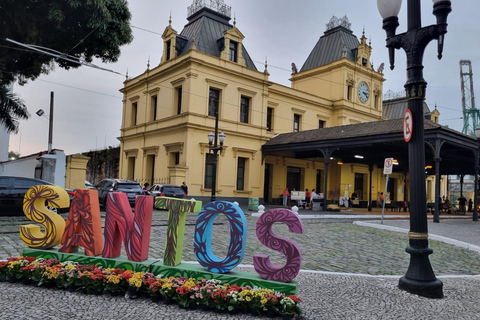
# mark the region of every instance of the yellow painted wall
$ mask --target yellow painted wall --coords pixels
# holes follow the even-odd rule
[[[72,189],[85,188],[86,172],[87,163],[91,158],[84,156],[80,154],[75,154],[73,155],[67,156],[66,163],[65,188]]]

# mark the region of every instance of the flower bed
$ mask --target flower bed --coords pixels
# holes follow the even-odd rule
[[[0,281],[8,280],[13,282],[19,280],[23,282],[30,281],[40,286],[52,286],[73,291],[81,290],[88,294],[100,294],[106,291],[114,295],[121,294],[128,298],[134,299],[140,294],[148,295],[154,301],[162,300],[166,303],[176,302],[183,308],[194,308],[198,307],[204,310],[212,310],[220,312],[236,312],[241,311],[261,315],[280,315],[286,318],[293,317],[301,313],[299,306],[301,299],[294,295],[286,295],[272,290],[247,286],[230,285],[215,279],[208,280],[180,277],[164,277],[147,272],[136,272],[119,268],[105,268],[93,265],[84,265],[69,261],[61,262],[55,259],[49,259],[26,257],[11,257],[4,261],[0,261]]]

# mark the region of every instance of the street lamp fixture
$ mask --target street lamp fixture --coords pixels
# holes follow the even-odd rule
[[[399,288],[408,292],[431,298],[443,298],[443,283],[436,278],[428,257],[433,252],[428,246],[427,213],[426,206],[424,121],[423,104],[426,94],[426,88],[427,84],[423,77],[423,58],[426,47],[433,40],[438,40],[438,58],[441,59],[443,51],[444,36],[447,31],[447,17],[451,10],[451,0],[433,0],[433,13],[437,18],[437,24],[423,27],[421,21],[421,0],[407,0],[408,21],[407,32],[396,35],[396,30],[399,25],[398,14],[403,0],[377,0],[378,9],[383,19],[383,29],[387,32],[386,45],[389,50],[390,69],[394,70],[395,54],[395,49],[404,49],[407,59],[407,81],[405,85],[408,108],[412,114],[411,138],[408,143],[408,152],[410,184],[410,221],[409,244],[406,250],[410,255],[410,263],[406,275],[399,280]]]
[[[216,187],[218,156],[218,151],[222,152],[224,142],[226,137],[223,131],[218,135],[218,112],[216,112],[215,119],[215,133],[211,132],[207,135],[209,144],[209,151],[213,151],[213,166],[212,179],[211,198],[211,202],[216,202]]]

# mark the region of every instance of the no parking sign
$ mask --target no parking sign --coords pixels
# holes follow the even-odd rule
[[[406,109],[404,116],[403,127],[404,140],[408,143],[410,140],[412,136],[413,119],[410,109]]]
[[[386,175],[391,174],[393,169],[393,158],[386,158],[384,164],[384,172],[382,172]]]

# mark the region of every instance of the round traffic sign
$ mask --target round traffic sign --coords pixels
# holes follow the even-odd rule
[[[403,126],[403,130],[404,138],[405,142],[409,142],[412,136],[413,120],[412,114],[410,110],[411,109],[406,109],[404,116]]]

